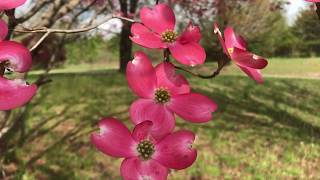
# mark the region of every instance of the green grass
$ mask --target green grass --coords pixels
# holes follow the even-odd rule
[[[193,131],[198,135],[195,146],[198,150],[198,158],[195,164],[186,170],[172,172],[169,179],[177,180],[196,179],[286,179],[294,178],[307,179],[320,177],[320,80],[283,79],[267,78],[264,85],[257,85],[246,77],[222,75],[215,79],[209,80],[201,80],[188,76],[194,91],[207,95],[219,104],[219,109],[214,115],[214,119],[206,124],[190,124],[178,118],[177,123],[178,129],[188,129]],[[33,171],[29,171],[26,177],[48,179],[119,179],[119,168],[121,160],[105,156],[93,148],[89,141],[90,130],[96,128],[96,124],[101,117],[116,117],[124,121],[132,129],[127,109],[136,98],[128,88],[124,75],[118,74],[113,70],[107,70],[99,69],[104,73],[92,74],[81,73],[71,74],[62,72],[51,75],[53,82],[41,89],[31,104],[33,108],[28,115],[28,123],[29,131],[33,132],[31,127],[43,121],[48,122],[42,129],[42,133],[54,126],[53,130],[41,138],[20,148],[18,153],[22,157],[29,157],[53,143],[74,128],[81,126],[81,135],[71,140],[65,141],[54,148],[37,162]],[[302,65],[297,64],[284,66],[290,60],[271,60],[269,73],[278,75],[284,72],[290,73],[301,71]],[[315,67],[306,66],[309,72],[316,71]],[[310,60],[311,65],[319,60]],[[318,67],[320,63],[313,65]],[[58,121],[62,122],[55,126]],[[32,74],[31,78],[37,76]]]
[[[262,70],[265,77],[273,77],[292,78],[290,77],[297,78],[315,78],[320,79],[320,58],[271,58],[270,57],[268,67]],[[88,64],[68,65],[62,68],[56,69],[52,71],[53,74],[66,73],[72,73],[91,72],[104,71],[118,68],[118,62],[110,61],[105,61],[98,63],[92,64]],[[233,63],[222,70],[222,75],[239,75],[244,76],[243,72],[235,65]],[[203,66],[196,68],[199,72],[208,73],[212,71],[212,69],[216,67],[216,63],[209,62]],[[42,71],[34,71],[30,74],[38,74],[42,73]]]

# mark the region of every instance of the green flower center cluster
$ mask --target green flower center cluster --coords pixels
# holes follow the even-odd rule
[[[163,42],[170,43],[171,43],[175,42],[177,38],[177,34],[173,31],[172,30],[168,30],[166,31],[161,34],[161,38]]]
[[[156,90],[155,95],[155,99],[157,103],[161,103],[163,104],[169,102],[171,97],[170,96],[169,92],[167,92],[169,91],[163,88],[160,88]]]
[[[144,140],[140,142],[137,147],[137,150],[139,154],[139,157],[144,160],[148,160],[151,159],[151,158],[155,151],[154,145],[151,141],[147,140]]]

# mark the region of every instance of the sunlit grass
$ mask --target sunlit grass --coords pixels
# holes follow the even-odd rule
[[[214,115],[215,119],[206,124],[190,124],[178,118],[177,129],[189,129],[197,133],[197,138],[195,146],[198,150],[198,158],[195,164],[187,170],[179,171],[172,171],[169,178],[174,180],[197,179],[276,179],[299,178],[313,178],[320,177],[320,97],[320,80],[281,79],[267,78],[265,85],[257,85],[247,77],[229,76],[221,76],[212,80],[201,80],[188,76],[194,91],[205,94],[214,100],[219,104],[219,109]],[[61,120],[65,120],[51,132],[40,139],[23,147],[19,151],[21,156],[30,156],[61,137],[73,128],[82,125],[83,132],[96,128],[96,124],[101,117],[114,116],[124,121],[132,129],[129,119],[128,108],[135,98],[128,88],[124,75],[109,70],[94,74],[58,74],[52,75],[53,82],[47,85],[41,90],[32,103],[34,109],[29,113],[28,126],[31,127],[41,121],[51,117],[43,130]],[[49,179],[119,179],[119,168],[121,161],[104,155],[93,148],[89,142],[89,134],[85,133],[72,141],[67,141],[54,148],[36,163],[37,168],[28,173],[33,177]]]
[[[270,58],[268,66],[262,71],[265,77],[284,77],[307,78],[320,78],[320,58]],[[103,62],[86,64],[68,65],[64,67],[52,70],[52,74],[65,73],[72,73],[91,72],[104,71],[112,69],[117,69],[120,64],[116,61],[105,61]],[[244,76],[243,72],[233,63],[232,63],[222,71],[221,75],[235,75]],[[195,69],[204,74],[212,72],[213,69],[216,68],[216,63],[209,62]],[[43,71],[32,71],[31,74],[39,74]]]

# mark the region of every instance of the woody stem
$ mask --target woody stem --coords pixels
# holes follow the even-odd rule
[[[183,71],[192,75],[193,76],[203,79],[212,79],[218,76],[223,68],[228,64],[229,60],[226,60],[224,61],[220,64],[219,64],[218,68],[213,71],[212,74],[208,75],[204,75],[190,71],[190,70],[177,66],[174,67],[177,69]]]
[[[320,20],[320,2],[318,3],[316,3],[317,10],[316,11],[319,18]]]
[[[164,52],[164,61],[166,62],[170,62],[170,53],[169,49],[165,49]]]
[[[3,76],[5,72],[5,62],[1,62],[3,63],[0,63],[0,76]]]

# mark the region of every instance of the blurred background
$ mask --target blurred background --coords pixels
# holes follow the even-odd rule
[[[169,179],[179,180],[244,179],[316,179],[320,178],[320,45],[320,21],[315,11],[315,6],[302,0],[283,1],[267,0],[168,0],[163,2],[167,2],[174,8],[177,19],[177,31],[182,32],[190,20],[199,24],[202,30],[203,38],[201,42],[207,53],[207,64],[190,69],[201,74],[210,74],[217,66],[217,62],[224,58],[221,48],[213,31],[213,22],[219,22],[221,29],[231,24],[249,43],[249,49],[257,54],[268,58],[269,66],[264,70],[265,84],[258,85],[246,76],[232,64],[223,69],[220,76],[214,79],[204,80],[185,74],[190,82],[194,91],[205,94],[219,104],[219,109],[214,115],[214,119],[206,124],[190,124],[178,118],[177,129],[190,129],[198,135],[195,146],[198,150],[198,159],[189,169],[180,171],[171,171]],[[129,118],[128,108],[136,98],[129,89],[123,72],[134,51],[141,50],[147,53],[155,63],[162,61],[162,52],[158,50],[147,50],[132,44],[129,38],[131,24],[118,19],[114,19],[94,30],[85,33],[73,34],[51,34],[33,53],[33,70],[24,76],[32,83],[36,82],[39,86],[39,91],[32,101],[24,107],[11,111],[1,112],[0,127],[0,179],[62,179],[121,179],[119,169],[121,160],[105,156],[94,148],[89,141],[90,132],[97,131],[97,123],[101,117],[115,117],[120,119],[132,128]],[[76,29],[96,24],[115,14],[139,20],[139,9],[145,5],[155,5],[154,0],[29,0],[25,5],[15,10],[16,19],[2,17],[8,22],[12,38],[31,48],[43,35],[38,33],[17,33],[12,30],[26,27],[43,27],[65,29]],[[6,77],[14,77],[19,75],[8,72]]]

